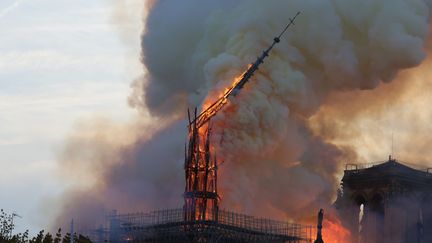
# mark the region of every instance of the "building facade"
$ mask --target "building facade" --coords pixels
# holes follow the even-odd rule
[[[432,242],[432,170],[426,169],[415,169],[411,166],[397,161],[390,157],[388,161],[376,164],[363,165],[359,164],[347,164],[341,184],[342,187],[335,204],[341,216],[344,226],[352,231],[352,242],[366,243],[397,243]]]

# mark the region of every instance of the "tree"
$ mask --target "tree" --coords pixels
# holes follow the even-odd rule
[[[38,234],[38,235],[32,238],[29,242],[30,243],[42,243],[42,242],[44,238],[44,230],[41,230]]]
[[[47,233],[44,238],[42,242],[43,243],[53,243],[53,238],[51,234],[49,233]]]
[[[13,220],[13,218],[17,215],[13,214],[9,214],[7,213],[2,209],[0,209],[0,242],[17,243],[26,242],[28,239],[28,230],[27,230],[23,233],[13,234],[13,231],[15,226]]]
[[[40,231],[37,236],[36,236],[29,240],[28,231],[27,229],[24,233],[13,234],[13,229],[14,231],[15,226],[13,222],[13,218],[17,215],[11,214],[6,213],[3,209],[0,209],[0,243],[70,243],[71,237],[70,233],[65,234],[62,238],[61,228],[59,228],[54,238],[48,231],[45,235],[44,230]],[[89,243],[93,242],[88,238],[80,234],[78,236],[75,232],[73,236],[74,238],[74,242],[79,243]]]
[[[53,241],[55,243],[60,243],[62,238],[61,235],[62,237],[61,232],[61,228],[59,228],[57,234],[56,232],[56,236]]]

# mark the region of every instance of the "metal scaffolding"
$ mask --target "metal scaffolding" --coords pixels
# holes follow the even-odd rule
[[[306,226],[298,224],[255,217],[247,215],[224,210],[218,210],[218,220],[196,220],[184,221],[184,211],[181,209],[173,209],[156,211],[148,213],[139,213],[109,216],[109,221],[108,225],[109,229],[109,242],[312,242],[312,237],[314,234],[312,226]]]

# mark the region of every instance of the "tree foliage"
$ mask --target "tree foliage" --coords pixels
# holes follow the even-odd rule
[[[13,231],[15,227],[14,222],[14,218],[16,215],[7,213],[2,209],[0,209],[0,242],[3,243],[71,243],[71,237],[70,233],[65,234],[62,238],[61,228],[60,227],[54,237],[49,232],[45,233],[42,229],[35,237],[31,238],[30,239],[28,229],[23,233],[16,233],[15,235]],[[90,243],[92,242],[89,238],[79,234],[74,233],[73,238],[75,243]]]

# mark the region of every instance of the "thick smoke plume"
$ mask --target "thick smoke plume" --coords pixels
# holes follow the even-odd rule
[[[331,200],[337,181],[336,176],[344,159],[350,159],[354,156],[349,148],[343,148],[327,143],[309,129],[309,119],[333,92],[375,88],[382,82],[389,82],[396,76],[399,70],[417,65],[425,58],[424,42],[428,32],[428,8],[424,1],[397,1],[390,4],[386,1],[374,1],[358,3],[349,1],[292,1],[282,3],[278,1],[249,1],[236,4],[185,3],[180,6],[167,2],[161,2],[155,5],[150,14],[147,24],[147,31],[143,38],[143,61],[150,74],[139,87],[144,87],[145,96],[132,97],[133,101],[149,109],[157,117],[184,111],[187,106],[199,105],[203,100],[214,100],[221,91],[271,42],[271,37],[280,31],[289,17],[299,10],[303,12],[296,25],[276,48],[255,77],[240,95],[214,119],[215,141],[219,145],[217,150],[227,163],[221,168],[224,202],[227,206],[240,205],[245,210],[268,214],[269,210],[286,213],[291,217],[301,217]],[[175,43],[171,37],[176,36]]]
[[[75,205],[74,210],[63,210],[59,220],[85,214],[94,206],[100,211],[115,208],[125,211],[144,210],[163,207],[181,206],[183,149],[186,136],[185,110],[189,107],[199,106],[204,102],[212,102],[271,42],[273,37],[281,31],[289,18],[299,11],[303,11],[295,26],[288,31],[249,83],[213,120],[213,143],[218,157],[225,162],[220,168],[220,184],[223,207],[238,210],[256,215],[306,221],[314,217],[318,208],[331,206],[338,184],[343,162],[357,159],[356,150],[350,143],[337,143],[335,138],[339,133],[333,127],[343,129],[335,118],[328,117],[323,111],[346,101],[334,98],[337,94],[354,94],[346,99],[361,100],[361,93],[392,81],[401,70],[419,65],[426,56],[430,5],[422,0],[385,0],[351,1],[344,0],[300,1],[249,1],[155,1],[150,7],[142,39],[142,61],[147,74],[133,83],[133,94],[128,98],[131,105],[152,115],[152,124],[143,127],[153,131],[148,134],[141,129],[125,144],[119,143],[112,147],[100,142],[111,136],[119,136],[106,133],[106,138],[94,137],[87,143],[69,143],[65,151],[74,151],[63,157],[62,162],[84,153],[88,156],[83,159],[91,166],[102,163],[104,168],[96,183],[81,192],[71,193],[70,203]],[[100,145],[102,149],[88,149]],[[84,196],[86,203],[79,203]],[[113,162],[104,165],[106,159]],[[325,120],[325,126],[318,125]],[[375,104],[366,102],[364,106]]]

